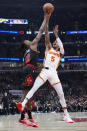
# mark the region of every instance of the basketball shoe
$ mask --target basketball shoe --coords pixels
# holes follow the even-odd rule
[[[28,120],[25,118],[22,120],[20,118],[19,122],[27,126],[32,126],[32,123]]]
[[[63,122],[64,121],[68,123],[73,123],[75,122],[71,119],[69,114],[66,115],[64,114]]]
[[[20,102],[16,104],[17,107],[20,112],[23,112],[23,107],[21,102]]]

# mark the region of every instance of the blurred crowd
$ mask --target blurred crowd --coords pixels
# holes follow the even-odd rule
[[[42,113],[57,112],[61,112],[63,111],[59,102],[59,100],[55,91],[51,88],[46,90],[38,90],[33,98],[33,102],[32,103],[33,107],[32,110],[33,112]],[[11,115],[18,114],[20,113],[17,108],[16,105],[17,102],[21,100],[21,96],[9,94],[10,93],[5,92],[5,93],[0,95],[0,115],[6,115],[13,114]],[[75,96],[77,95],[72,95],[68,94],[70,95],[65,96],[67,104],[68,110],[70,112],[87,112],[87,95],[85,94]]]
[[[19,113],[18,109],[17,109],[16,105],[17,101],[21,98],[18,96],[14,96],[6,92],[5,92],[2,94],[1,92],[0,97],[0,115],[7,115],[12,114],[13,115]]]
[[[52,90],[50,93],[50,89],[47,94],[45,92],[45,95],[36,97],[35,102],[36,100],[37,110],[39,112],[53,112],[53,111],[57,112],[61,112],[63,111],[61,106],[59,102],[59,100],[55,91],[56,90]],[[82,94],[84,95],[81,96],[77,95],[78,96],[74,95],[70,96],[70,95],[67,96],[65,95],[66,100],[69,113],[70,112],[86,112],[87,110],[87,95]]]

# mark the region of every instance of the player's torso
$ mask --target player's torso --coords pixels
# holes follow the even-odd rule
[[[24,60],[25,66],[27,64],[31,64],[35,66],[37,66],[37,64],[38,54],[30,48],[28,48],[25,53],[24,56]]]
[[[50,50],[46,52],[44,62],[44,67],[49,67],[51,69],[57,69],[59,65],[60,61],[60,52],[55,50],[52,48]]]

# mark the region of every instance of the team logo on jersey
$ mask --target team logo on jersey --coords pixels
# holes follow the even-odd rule
[[[34,80],[33,79],[32,75],[30,74],[28,74],[25,78],[24,82],[21,84],[24,86],[31,86],[32,85]]]

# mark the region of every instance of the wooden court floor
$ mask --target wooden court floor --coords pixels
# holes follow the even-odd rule
[[[39,113],[33,113],[33,116],[37,122],[38,122],[39,126],[38,128],[31,127],[27,127],[19,123],[18,121],[20,117],[20,115],[12,115],[4,116],[0,116],[0,131],[87,131],[87,112],[81,112],[77,113],[70,113],[71,117],[78,120],[78,119],[83,121],[78,122],[78,121],[74,123],[67,123],[63,121],[62,120],[63,114],[61,113],[43,113],[45,114],[41,113],[43,114]]]

